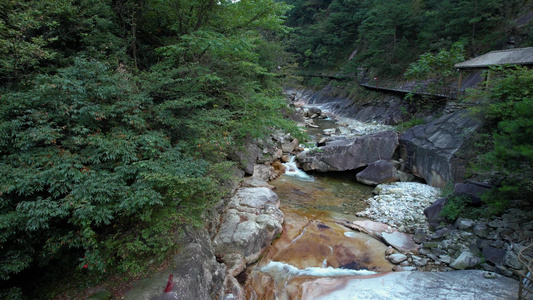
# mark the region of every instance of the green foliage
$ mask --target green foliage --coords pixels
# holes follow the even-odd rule
[[[501,77],[493,81],[489,90],[471,95],[472,99],[486,99],[476,111],[483,112],[488,126],[492,131],[492,146],[485,154],[480,156],[475,166],[476,171],[490,178],[501,186],[483,199],[492,205],[496,210],[500,211],[505,208],[509,200],[516,199],[529,199],[533,194],[533,126],[533,96],[531,92],[533,88],[533,71],[520,68],[500,69]]]
[[[199,192],[204,189],[215,190],[212,183],[204,186],[207,164],[199,160],[194,160],[180,153],[180,149],[170,144],[170,139],[163,132],[147,128],[148,109],[154,104],[135,85],[135,80],[126,74],[114,72],[98,61],[77,59],[74,67],[60,70],[56,76],[41,76],[28,91],[4,95],[0,112],[3,120],[0,126],[2,159],[0,163],[1,184],[2,228],[1,242],[8,254],[3,257],[0,276],[5,279],[12,273],[20,272],[39,256],[44,263],[72,248],[86,251],[85,258],[80,261],[80,267],[102,271],[107,268],[107,260],[102,254],[113,249],[101,249],[101,244],[107,236],[100,237],[99,232],[111,226],[139,221],[149,222],[154,208],[167,204],[176,205],[190,197],[208,198]],[[19,253],[17,243],[31,239],[24,252]],[[167,183],[161,178],[173,178]]]
[[[465,218],[474,219],[480,218],[484,209],[471,207],[471,200],[469,196],[461,195],[450,195],[447,199],[445,206],[441,209],[440,216],[447,222],[453,222],[460,216]]]
[[[442,86],[446,83],[445,79],[456,73],[454,65],[460,62],[464,61],[464,46],[460,43],[455,43],[451,46],[450,50],[442,49],[436,54],[430,53],[426,53],[420,56],[419,60],[415,63],[410,64],[404,75],[408,79],[414,79],[418,81],[431,80],[436,80],[436,82],[432,82],[433,85]]]
[[[312,1],[298,0],[285,0],[295,7],[289,12],[288,25],[295,29],[288,42],[289,50],[295,54],[298,61],[305,69],[320,70],[341,69],[348,73],[360,73],[361,67],[381,76],[400,76],[408,66],[420,55],[428,52],[435,53],[442,49],[450,49],[455,42],[463,43],[467,56],[475,56],[499,47],[505,43],[509,26],[526,12],[530,1],[524,0],[478,0],[474,1],[458,0],[416,0],[410,1],[370,0],[366,1],[346,0]],[[348,57],[352,60],[345,64]],[[529,41],[525,38],[523,44]]]
[[[409,129],[413,127],[419,125],[427,123],[422,119],[420,118],[413,118],[410,120],[405,122],[399,123],[401,124],[396,125],[396,130],[400,132],[404,132]]]
[[[272,0],[229,1],[197,0],[187,1],[91,0],[9,1],[0,2],[0,81],[0,213],[0,277],[5,280],[38,267],[49,270],[56,264],[68,264],[60,269],[68,273],[77,267],[81,274],[100,274],[114,272],[141,273],[151,258],[161,259],[178,249],[175,243],[176,229],[183,223],[200,226],[205,212],[227,194],[222,186],[229,178],[227,157],[245,139],[263,137],[276,127],[299,136],[297,126],[282,118],[287,106],[274,72],[289,56],[275,53],[282,50],[278,40],[290,30],[282,24],[290,5]],[[32,290],[32,285],[22,291]]]

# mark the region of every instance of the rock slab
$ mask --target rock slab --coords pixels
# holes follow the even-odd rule
[[[357,181],[369,185],[377,185],[383,183],[387,183],[394,182],[399,180],[399,176],[396,168],[391,162],[384,160],[379,160],[369,164],[364,170],[360,172],[356,175]]]
[[[369,299],[378,300],[393,299],[412,300],[429,299],[452,300],[482,299],[486,300],[517,299],[518,281],[495,274],[494,278],[488,279],[484,277],[484,271],[474,270],[464,270],[462,271],[438,272],[398,272],[362,278],[321,278],[302,284],[302,299],[328,300],[333,299]]]
[[[400,136],[400,143],[405,151],[405,157],[401,157],[406,161],[407,168],[415,175],[424,179],[429,185],[441,188],[449,181],[462,182],[464,178],[464,172],[466,167],[469,162],[469,158],[466,154],[467,152],[469,138],[473,132],[480,128],[481,122],[468,116],[466,111],[458,111],[454,113],[445,115],[440,118],[426,124],[416,126],[408,130]]]
[[[341,139],[328,142],[326,146],[320,147],[300,153],[297,157],[298,162],[303,170],[308,171],[316,170],[321,172],[354,170],[358,168],[366,166],[373,162],[380,160],[390,160],[399,143],[397,133],[392,131],[387,131],[346,139]]]

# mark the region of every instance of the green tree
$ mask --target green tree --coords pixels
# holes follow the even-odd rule
[[[475,110],[484,116],[488,126],[492,131],[489,151],[480,156],[475,166],[476,171],[489,178],[498,185],[485,200],[492,205],[496,211],[500,211],[508,205],[509,200],[518,199],[529,199],[533,194],[533,115],[533,71],[527,69],[519,68],[517,69],[500,69],[502,76],[494,81],[489,90],[470,96],[475,99],[485,99],[484,104]]]

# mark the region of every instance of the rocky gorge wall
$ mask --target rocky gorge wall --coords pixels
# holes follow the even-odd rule
[[[447,182],[462,182],[468,164],[474,156],[473,149],[472,136],[482,125],[481,121],[472,116],[463,105],[454,102],[449,105],[444,105],[437,111],[427,111],[424,119],[427,123],[410,128],[398,136],[400,146],[397,155],[405,164],[402,171],[407,171],[424,180],[427,184],[437,187],[444,187]],[[410,103],[397,96],[384,94],[382,99],[370,101],[364,104],[356,103],[353,99],[335,97],[328,95],[327,91],[293,90],[288,89],[287,93],[293,103],[302,103],[306,106],[317,106],[328,111],[332,118],[344,117],[363,122],[371,122],[379,124],[397,124],[413,117],[409,112],[412,108]],[[316,169],[320,171],[327,171],[330,162],[302,157],[303,166],[306,170]],[[328,147],[318,148],[326,153],[333,152],[336,160],[343,161],[347,158],[339,154],[339,147],[332,149],[333,143],[346,143],[346,140],[341,142],[332,142]],[[325,156],[325,154],[319,153],[314,156]],[[313,160],[314,166],[309,162]]]

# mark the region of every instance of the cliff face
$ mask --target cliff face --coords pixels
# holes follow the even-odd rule
[[[400,136],[400,143],[403,150],[402,155],[408,169],[415,175],[424,179],[430,185],[442,188],[448,181],[461,182],[464,180],[464,175],[465,169],[468,163],[468,149],[469,145],[468,141],[472,133],[481,127],[481,122],[468,116],[465,111],[459,111],[445,115],[426,124],[416,126],[408,130]]]

